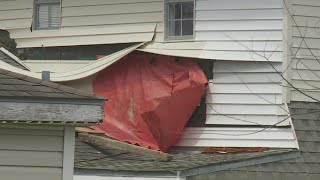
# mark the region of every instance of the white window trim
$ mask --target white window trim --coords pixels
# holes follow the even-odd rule
[[[196,7],[196,3],[195,0],[164,0],[164,41],[194,41],[195,35],[195,16],[196,10],[195,12]],[[193,35],[181,36],[169,36],[169,21],[168,16],[169,12],[168,5],[170,3],[178,3],[181,2],[192,2],[194,3],[193,16]]]
[[[34,0],[33,11],[33,17],[32,30],[59,30],[61,27],[61,21],[62,15],[61,17],[62,11],[62,0],[52,0],[55,2],[50,2],[50,0]],[[59,27],[55,27],[41,28],[38,27],[38,7],[37,9],[38,4],[44,4],[57,3],[58,1],[60,6],[59,10],[60,8],[59,17]],[[41,1],[42,2],[37,2],[37,1]]]

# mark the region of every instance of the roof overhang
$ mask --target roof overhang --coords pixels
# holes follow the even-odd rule
[[[44,124],[51,125],[87,125],[100,123],[104,117],[104,104],[105,100],[101,99],[79,99],[71,98],[73,99],[60,98],[62,99],[56,98],[32,97],[0,97],[0,122],[3,124],[29,124],[35,125],[39,124],[44,125]]]

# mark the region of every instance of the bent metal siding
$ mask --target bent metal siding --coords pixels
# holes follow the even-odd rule
[[[282,27],[283,11],[282,0],[262,0],[258,1],[252,0],[195,0],[195,41],[164,42],[164,0],[93,0],[89,1],[65,0],[62,1],[62,6],[61,29],[52,31],[30,31],[32,20],[32,11],[33,5],[32,0],[0,1],[0,20],[0,27],[8,30],[12,38],[16,40],[18,47],[67,46],[87,44],[106,44],[151,41],[156,30],[156,34],[153,42],[147,45],[140,50],[154,53],[210,59],[245,61],[268,61],[262,56],[267,56],[270,61],[282,62]]]
[[[54,46],[69,46],[76,45],[124,43],[150,41],[153,37],[157,21],[161,23],[163,15],[163,0],[157,0],[94,0],[88,1],[62,0],[61,30],[45,30],[31,31],[33,4],[33,0],[13,0],[11,1],[0,1],[0,15],[5,15],[0,17],[0,27],[9,31],[11,38],[16,40],[18,48],[31,47]]]
[[[31,180],[45,179],[48,180],[55,180],[62,179],[63,151],[63,130],[41,129],[15,129],[0,127],[0,169],[1,179],[20,180],[18,179]]]
[[[320,1],[314,0],[293,0],[291,7],[291,11],[292,19],[290,16],[289,18],[292,22],[292,36],[293,46],[291,54],[292,56],[292,64],[291,81],[294,86],[315,99],[310,98],[296,90],[292,88],[291,95],[291,101],[299,101],[316,102],[316,100],[314,99],[320,100],[320,65],[319,61],[320,49],[320,36],[319,29],[320,25],[319,21],[320,15]]]

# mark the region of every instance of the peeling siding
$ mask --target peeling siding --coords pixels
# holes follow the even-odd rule
[[[319,61],[320,49],[320,36],[318,28],[320,27],[319,21],[320,15],[320,2],[313,0],[293,0],[291,7],[291,13],[293,16],[293,20],[291,17],[292,25],[292,39],[293,43],[292,48],[292,63],[291,82],[294,87],[298,88],[306,94],[320,101],[320,65]],[[300,101],[315,102],[317,101],[305,95],[294,89],[292,89],[291,94],[291,101]]]
[[[156,22],[161,22],[163,15],[163,1],[135,0],[129,0],[109,1],[97,0],[85,2],[81,1],[66,0],[62,1],[61,30],[48,30],[29,31],[32,23],[33,0],[16,0],[14,1],[6,1],[0,2],[0,15],[10,11],[9,14],[0,18],[0,27],[9,31],[12,38],[16,40],[18,48],[29,47],[56,46],[64,46],[96,44],[140,42],[149,41],[153,38],[156,25]]]
[[[281,78],[272,67],[280,71],[283,63],[278,63],[258,62],[215,61],[213,71],[213,78],[209,83],[209,88],[207,94],[207,113],[206,124],[216,127],[207,127],[187,128],[181,140],[177,146],[189,147],[194,146],[202,147],[206,146],[221,147],[262,147],[285,148],[297,148],[297,143],[291,125],[291,119],[287,117],[289,111],[282,99],[282,93]],[[278,123],[277,128],[262,129],[267,125],[274,125]]]
[[[37,129],[20,129],[0,128],[0,170],[1,178],[5,179],[16,180],[22,179],[27,180],[43,179],[54,180],[62,179],[63,150],[63,130]]]
[[[214,0],[195,0],[195,39],[190,41],[180,41],[164,42],[164,0],[113,0],[105,1],[101,0],[85,1],[63,0],[62,4],[61,29],[48,31],[30,31],[32,19],[32,0],[18,0],[10,2],[8,1],[0,2],[1,9],[5,15],[0,20],[0,25],[9,30],[11,37],[15,39],[19,48],[28,47],[55,46],[68,46],[86,44],[107,44],[151,41],[154,36],[154,42],[147,45],[140,50],[144,51],[161,54],[211,59],[245,61],[266,61],[263,55],[270,56],[270,61],[278,62],[282,62],[282,29],[283,11],[282,0],[264,0],[260,1],[248,0],[236,1],[238,0],[228,0],[224,1]],[[20,4],[12,11],[6,16],[6,11],[13,8],[15,4]],[[255,53],[251,52],[254,49]]]

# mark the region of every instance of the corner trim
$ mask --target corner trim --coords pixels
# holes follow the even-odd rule
[[[73,180],[74,168],[74,160],[75,142],[75,128],[73,127],[65,127],[64,134],[64,143],[63,162],[63,175],[62,180]]]

